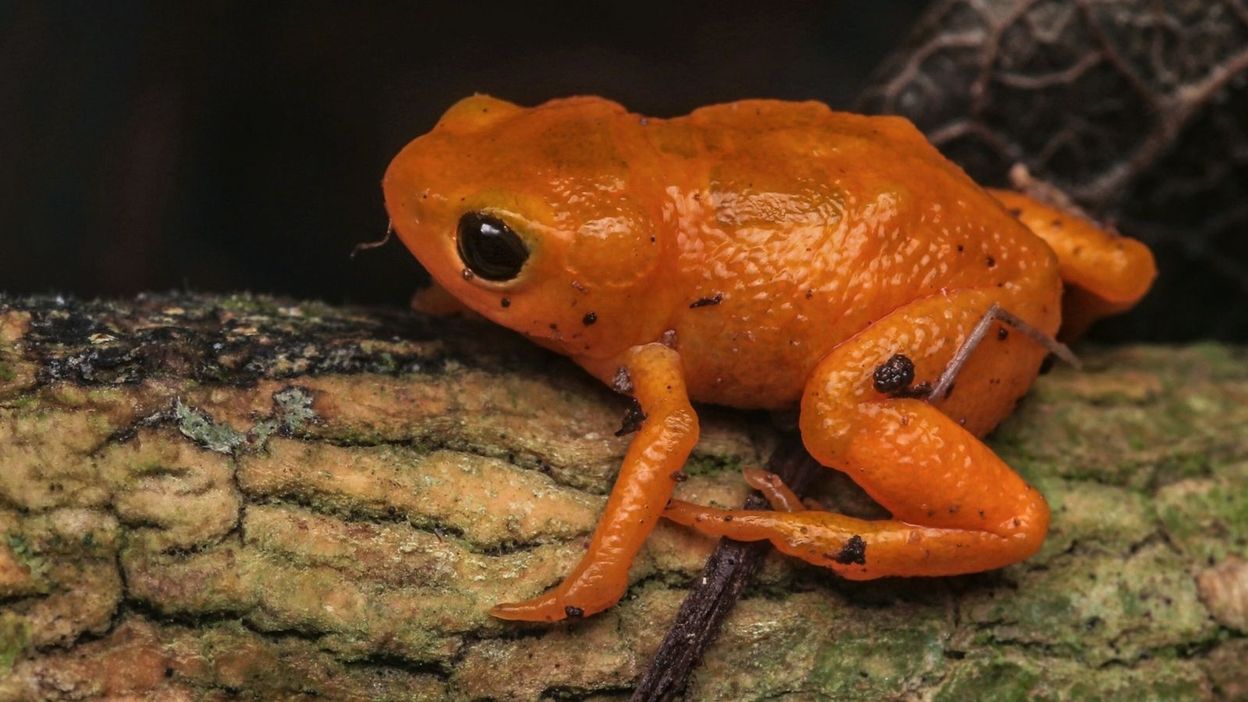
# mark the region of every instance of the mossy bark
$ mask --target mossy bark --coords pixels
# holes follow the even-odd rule
[[[0,298],[0,699],[150,698],[155,699],[601,699],[626,697],[714,543],[662,523],[633,569],[633,584],[621,605],[588,620],[554,626],[509,625],[485,614],[491,603],[529,596],[554,583],[572,565],[592,528],[628,439],[612,436],[627,405],[571,366],[502,331],[472,324],[247,297],[145,297],[125,304]],[[689,683],[687,699],[1205,699],[1248,696],[1248,349],[1199,346],[1083,349],[1087,370],[1046,375],[991,443],[1048,496],[1054,510],[1053,528],[1042,552],[1024,564],[972,577],[852,583],[773,554]],[[686,499],[735,506],[746,494],[737,468],[764,461],[778,439],[767,416],[705,409],[704,435],[678,492]],[[875,507],[830,470],[818,498],[837,509],[868,515]]]

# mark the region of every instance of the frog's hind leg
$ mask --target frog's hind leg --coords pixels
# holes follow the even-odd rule
[[[1081,367],[1080,361],[1068,347],[994,302],[958,348],[955,354],[928,393],[928,398],[942,398],[950,392],[956,379],[996,322],[1002,322],[1026,335],[1054,355],[1077,369]],[[1005,327],[998,327],[999,336]],[[1008,335],[1008,330],[1003,332]]]
[[[946,575],[991,569],[1022,560],[1039,548],[1047,528],[1049,511],[1041,495],[1028,485],[975,436],[989,430],[1030,382],[1046,349],[1023,334],[994,332],[968,360],[951,396],[930,403],[915,396],[914,386],[896,387],[887,371],[899,355],[905,358],[911,381],[935,382],[995,301],[988,291],[972,290],[925,298],[896,311],[837,348],[820,363],[808,383],[802,405],[801,428],[806,447],[820,463],[843,470],[894,516],[889,520],[864,520],[824,511],[774,512],[712,509],[674,501],[664,516],[703,532],[741,540],[770,540],[781,551],[832,569],[853,580],[899,575]],[[1004,303],[1046,335],[1058,324],[1055,295],[1008,299]]]
[[[1156,275],[1155,262],[1149,249],[1139,241],[1103,229],[1078,212],[1045,203],[1021,193],[1005,190],[990,190],[991,194],[1033,232],[1047,243],[1057,256],[1060,275],[1067,287],[1063,301],[1063,320],[1061,334],[1063,339],[1077,339],[1095,320],[1129,309],[1146,293]]]

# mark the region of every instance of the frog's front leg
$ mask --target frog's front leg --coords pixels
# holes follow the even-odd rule
[[[505,620],[552,621],[591,615],[615,605],[627,588],[629,566],[658,520],[671,495],[677,474],[698,439],[699,425],[687,395],[680,358],[676,351],[658,343],[636,347],[628,352],[625,363],[633,388],[633,393],[646,418],[631,443],[614,486],[585,555],[563,582],[552,590],[527,601],[496,605],[490,614]]]
[[[411,297],[410,306],[413,311],[431,316],[440,317],[459,315],[463,316],[476,317],[476,313],[474,312],[435,281],[431,281],[428,287],[417,290]]]
[[[675,501],[664,516],[705,533],[744,541],[770,540],[780,551],[832,569],[851,580],[888,576],[947,575],[992,569],[1022,560],[1040,548],[1050,515],[1045,500],[974,435],[991,427],[1034,374],[1043,348],[1022,334],[995,334],[992,343],[981,346],[969,364],[975,369],[951,398],[934,398],[940,406],[907,395],[906,388],[887,386],[874,371],[902,353],[913,366],[913,379],[933,382],[994,300],[983,291],[967,291],[920,300],[898,310],[833,351],[819,364],[808,383],[802,403],[801,429],[805,446],[820,463],[843,470],[894,516],[887,520],[863,520],[832,512],[798,509],[796,497],[756,474],[746,478],[786,512],[721,510]],[[1056,318],[1042,305],[1014,299],[1024,315],[1048,334],[1056,327]]]

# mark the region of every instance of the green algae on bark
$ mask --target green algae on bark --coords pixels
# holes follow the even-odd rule
[[[0,676],[0,699],[189,698],[465,699],[624,699],[656,647],[714,543],[669,524],[661,524],[634,566],[629,594],[618,606],[589,620],[552,626],[505,624],[485,614],[492,603],[533,595],[557,581],[577,559],[628,441],[613,435],[627,404],[571,366],[502,331],[473,324],[264,298],[183,295],[91,304],[50,298],[0,299]],[[1037,557],[1001,571],[958,578],[850,583],[773,553],[692,678],[686,699],[1243,699],[1248,691],[1242,656],[1248,652],[1248,431],[1248,350],[1222,346],[1085,348],[1086,373],[1060,369],[1042,379],[990,442],[1050,499],[1054,516],[1050,537]],[[763,463],[778,440],[768,417],[706,408],[703,439],[678,490],[685,499],[732,506],[746,495],[738,468]],[[813,493],[834,509],[867,515],[879,512],[860,491],[831,471]]]

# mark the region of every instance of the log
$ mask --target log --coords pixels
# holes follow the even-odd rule
[[[600,616],[552,626],[498,622],[485,613],[493,603],[527,597],[559,581],[583,549],[628,441],[614,435],[627,404],[567,362],[482,323],[252,296],[174,294],[98,303],[47,297],[0,299],[0,699],[621,699],[631,691],[714,543],[670,524],[661,524],[638,559],[626,600]],[[1248,348],[1200,344],[1084,349],[1084,372],[1060,368],[1042,378],[990,443],[1051,501],[1055,519],[1043,551],[1023,564],[976,576],[850,583],[772,552],[686,688],[686,699],[1245,699],[1248,695]],[[765,461],[780,439],[768,416],[702,407],[705,432],[677,492],[682,499],[736,506],[747,494],[738,469]],[[829,470],[814,491],[827,507],[865,516],[880,513],[851,483]]]

